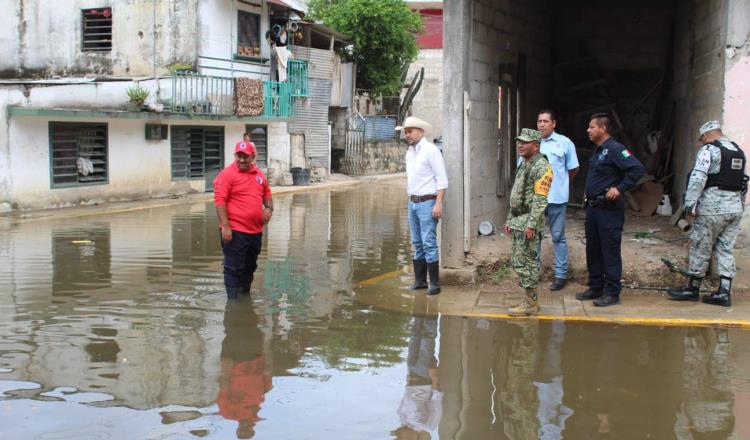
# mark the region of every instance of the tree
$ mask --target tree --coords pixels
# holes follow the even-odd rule
[[[409,9],[403,0],[309,0],[309,16],[314,19],[321,20],[332,29],[348,36],[354,46],[350,52],[342,53],[344,60],[356,62],[357,68],[357,82],[358,88],[369,90],[373,95],[398,95],[401,88],[401,69],[416,58],[418,51],[415,34],[422,30],[421,16]]]

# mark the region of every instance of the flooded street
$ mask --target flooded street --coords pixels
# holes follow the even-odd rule
[[[475,319],[440,314],[439,298],[429,298],[378,280],[410,264],[408,225],[403,181],[375,182],[346,190],[307,192],[275,196],[275,214],[265,234],[252,296],[228,303],[223,285],[218,227],[213,203],[198,203],[57,220],[20,221],[0,232],[0,421],[2,439],[187,439],[191,438],[324,439],[750,439],[750,331],[718,328],[637,326]],[[358,300],[362,283],[377,291],[388,307]]]

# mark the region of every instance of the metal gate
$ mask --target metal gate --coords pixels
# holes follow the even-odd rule
[[[365,120],[360,113],[355,110],[347,119],[346,123],[345,146],[345,153],[342,159],[342,170],[344,174],[352,176],[359,176],[364,174],[366,161],[364,155]]]

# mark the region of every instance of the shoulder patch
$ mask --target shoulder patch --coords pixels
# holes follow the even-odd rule
[[[545,171],[542,177],[535,181],[534,188],[534,193],[538,195],[548,196],[552,182],[553,174],[551,166],[547,165],[545,168]]]
[[[628,158],[632,156],[632,152],[628,149],[623,149],[621,153],[624,158]]]
[[[708,148],[702,148],[698,153],[696,160],[694,169],[703,173],[708,174],[711,163],[711,154]]]

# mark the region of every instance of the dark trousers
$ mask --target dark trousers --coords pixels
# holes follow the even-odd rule
[[[603,290],[605,295],[619,296],[621,289],[622,263],[621,252],[621,243],[624,220],[624,211],[620,209],[607,209],[595,207],[589,207],[586,211],[585,231],[586,237],[586,249],[587,265],[589,274],[588,285],[592,290]]]
[[[240,287],[245,291],[249,291],[252,283],[255,271],[257,267],[257,258],[260,252],[262,243],[262,233],[254,234],[248,234],[232,230],[232,240],[228,243],[221,242],[224,258],[224,282],[227,287]]]

